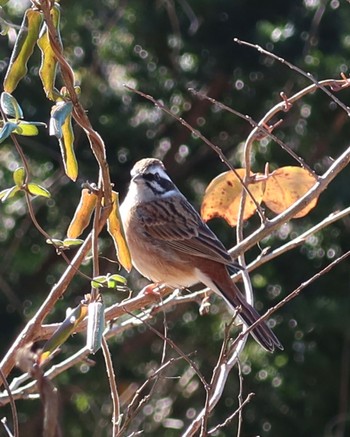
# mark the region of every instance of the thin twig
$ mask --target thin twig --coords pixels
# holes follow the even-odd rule
[[[235,417],[237,414],[241,414],[241,412],[245,406],[245,405],[249,403],[252,398],[255,394],[253,393],[249,393],[245,400],[241,403],[238,409],[228,417],[227,418],[223,423],[218,425],[214,428],[213,428],[208,431],[208,435],[214,434],[215,433],[220,429],[227,426]],[[238,437],[238,433],[237,436]]]
[[[63,295],[76,273],[77,268],[81,265],[91,247],[91,234],[90,234],[78,251],[72,261],[58,281],[53,287],[51,291],[34,316],[28,323],[13,343],[0,363],[0,367],[4,374],[7,376],[14,366],[15,364],[15,352],[26,344],[30,343],[34,338],[48,313],[52,310],[58,299]]]
[[[238,43],[238,44],[253,48],[259,52],[267,56],[272,58],[285,65],[292,70],[295,71],[309,80],[313,83],[315,87],[320,89],[326,94],[341,108],[350,116],[350,107],[347,106],[342,102],[331,92],[326,88],[326,85],[334,88],[332,90],[338,91],[339,89],[343,89],[350,86],[350,79],[337,80],[329,81],[333,83],[327,84],[323,81],[319,81],[310,73],[303,70],[282,58],[256,44],[253,44],[246,41],[234,38],[234,42]]]
[[[145,320],[142,320],[142,323],[146,325],[149,329],[164,341],[166,341],[170,347],[176,351],[189,365],[194,371],[197,375],[202,383],[204,388],[208,387],[208,384],[205,379],[203,375],[200,371],[198,367],[169,337],[166,337],[160,332]],[[136,315],[133,315],[133,317],[138,318],[140,318]],[[132,314],[127,311],[124,311],[130,314]]]
[[[317,233],[321,230],[333,223],[345,217],[350,214],[350,207],[338,212],[332,213],[314,226],[304,232],[290,241],[272,251],[259,256],[245,268],[250,272],[256,269],[256,268],[289,251],[296,248],[302,244],[311,236]]]
[[[70,368],[84,361],[91,365],[94,363],[87,361],[87,357],[90,353],[90,350],[85,346],[83,348],[60,363],[53,366],[45,372],[44,376],[49,379],[53,379]],[[11,388],[14,399],[26,399],[31,398],[31,394],[36,392],[37,388],[36,381],[32,381],[24,386],[20,386],[24,381],[29,379],[31,377],[26,373],[17,378],[14,378],[10,386]],[[9,401],[8,396],[3,393],[0,396],[0,406],[6,405]]]
[[[241,436],[242,426],[242,414],[243,394],[243,379],[242,368],[239,358],[237,361],[239,384],[238,402],[239,404],[238,412],[239,410],[238,417],[238,422],[237,433],[236,437],[240,437]]]
[[[12,417],[14,432],[14,437],[19,437],[19,427],[17,410],[14,398],[13,397],[12,393],[6,378],[0,368],[0,377],[5,388],[8,394],[11,408]]]
[[[266,312],[257,321],[247,328],[245,332],[241,332],[232,343],[229,354],[233,354],[234,358],[234,351],[237,347],[240,341],[261,322],[267,319],[275,312],[282,307],[288,302],[300,294],[300,292],[313,282],[323,275],[327,273],[339,263],[350,256],[350,250],[343,255],[332,262],[319,272],[304,282],[284,299]],[[185,432],[182,437],[189,437],[194,435],[200,426],[203,414],[208,413],[203,409],[192,422]],[[226,381],[232,367],[228,363],[224,362],[220,367],[220,385],[225,386]],[[211,412],[221,397],[217,396],[211,399],[210,408]]]
[[[311,236],[333,223],[345,217],[350,214],[350,206],[341,211],[332,213],[314,226],[307,230],[290,241],[272,251],[259,256],[247,265],[246,270],[250,273],[262,265],[303,244]],[[204,293],[212,292],[206,288],[201,290],[184,295],[180,295],[176,292],[163,301],[161,306],[152,306],[143,313],[142,319],[148,320],[160,311],[166,309],[171,308],[176,305],[199,301],[201,300]],[[111,320],[116,319],[124,314],[124,306],[130,312],[154,304],[154,298],[150,295],[140,295],[123,302],[123,304],[118,303],[111,306],[105,310],[105,320]],[[106,333],[108,338],[126,330],[128,326],[133,327],[143,323],[138,319],[132,318],[119,324],[115,324],[109,328]],[[37,333],[36,341],[49,338],[60,324],[54,323],[49,325],[42,325],[40,329]],[[80,332],[86,330],[86,323],[84,320],[77,328],[75,332]],[[240,279],[241,271],[237,274],[232,276],[232,280],[236,282]]]
[[[139,399],[141,394],[149,383],[154,380],[159,381],[160,374],[171,364],[183,358],[181,357],[176,358],[171,358],[155,371],[152,375],[148,377],[140,387],[135,391],[134,395],[127,408],[125,415],[125,420],[121,429],[118,437],[122,437],[128,426],[133,417],[135,417],[142,407],[149,399],[153,393],[157,385],[153,384],[148,394],[144,396],[140,401]]]
[[[312,283],[331,270],[338,264],[343,261],[350,256],[350,251],[348,251],[330,263],[324,268],[305,281],[298,287],[276,305],[272,307],[268,310],[255,322],[247,328],[247,333],[251,332],[255,327],[263,321],[265,321],[274,313],[281,308],[287,303],[298,296],[302,291]],[[234,350],[238,343],[245,333],[240,333],[232,344],[231,348]]]
[[[50,13],[51,7],[50,1],[46,0],[41,0],[40,5],[48,30],[50,45],[60,66],[61,73],[64,84],[68,91],[71,100],[73,104],[73,118],[84,130],[90,143],[92,151],[98,163],[102,177],[105,202],[105,208],[112,209],[112,190],[108,164],[106,158],[106,151],[104,143],[101,137],[92,127],[89,119],[79,100],[75,87],[73,71],[63,54],[62,46],[55,27]]]
[[[249,189],[249,187],[241,177],[237,171],[232,165],[226,157],[220,147],[216,145],[209,140],[198,130],[193,128],[187,121],[180,117],[175,114],[161,102],[157,100],[152,96],[142,92],[128,85],[124,84],[124,87],[150,101],[158,108],[175,119],[185,127],[193,134],[201,139],[205,143],[214,150],[221,160],[235,175],[240,182],[243,188],[248,194],[251,199],[255,205],[258,213],[262,213],[261,208],[259,204]]]
[[[112,437],[116,437],[119,433],[121,420],[120,407],[120,403],[115,374],[112,361],[110,352],[108,346],[108,344],[104,336],[102,336],[102,349],[105,361],[106,366],[106,370],[109,382],[110,390],[112,401],[113,408],[112,421]]]
[[[261,225],[257,230],[253,232],[231,250],[230,253],[233,258],[237,258],[240,253],[244,253],[264,238],[269,235],[283,224],[287,222],[292,218],[314,199],[320,196],[320,195],[328,186],[332,181],[350,162],[350,147],[348,147],[337,159],[336,158],[325,173],[321,176],[319,176],[318,180],[308,192],[306,193],[297,201],[282,213],[278,215],[274,218]]]
[[[97,199],[95,208],[94,213],[93,225],[92,230],[92,252],[93,274],[93,278],[96,278],[99,274],[99,269],[98,236],[98,225],[100,221],[101,217],[101,208],[102,194],[101,187],[102,183],[99,179],[99,189],[97,193]],[[97,288],[91,286],[91,300],[96,301],[99,295]]]
[[[291,156],[304,168],[313,174],[314,172],[303,159],[296,154],[292,149],[263,125],[261,125],[252,118],[237,111],[209,96],[190,88],[189,91],[200,98],[200,99],[204,99],[209,101],[213,104],[220,108],[233,114],[246,121],[254,128],[258,128],[259,132],[263,132],[266,136],[270,138],[274,141]]]
[[[7,421],[6,417],[2,417],[4,418],[1,418],[1,422],[3,426],[4,427],[8,437],[14,437],[12,433],[7,424]]]

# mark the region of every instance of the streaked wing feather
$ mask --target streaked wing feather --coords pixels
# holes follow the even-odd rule
[[[226,265],[235,266],[235,264],[225,248],[215,235],[203,221],[194,208],[189,204],[183,196],[174,198],[170,197],[156,201],[141,204],[137,206],[137,212],[140,222],[149,236],[156,239],[164,241],[172,248],[184,253],[211,259],[218,262]]]

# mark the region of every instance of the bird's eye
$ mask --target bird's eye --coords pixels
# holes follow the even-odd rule
[[[154,176],[155,181],[159,182],[161,178],[160,177],[159,173],[155,173]]]

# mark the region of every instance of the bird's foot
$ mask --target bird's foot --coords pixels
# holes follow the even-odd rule
[[[162,287],[162,284],[158,283],[153,283],[146,285],[140,292],[140,294],[147,295],[152,295],[158,298],[160,298],[160,291]]]

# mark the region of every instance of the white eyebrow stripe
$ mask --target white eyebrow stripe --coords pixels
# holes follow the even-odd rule
[[[150,173],[154,174],[158,173],[160,177],[168,180],[171,181],[171,180],[168,174],[160,167],[152,166],[154,167],[150,167],[148,173]]]

